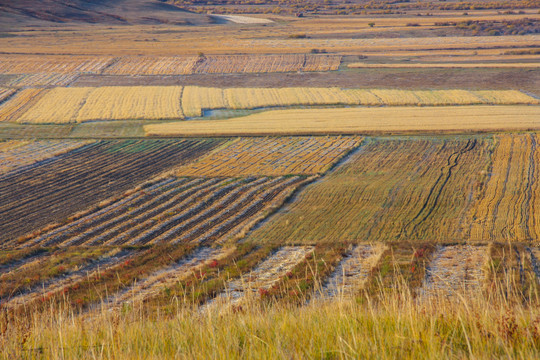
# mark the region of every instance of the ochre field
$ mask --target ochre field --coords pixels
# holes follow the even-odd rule
[[[145,126],[145,130],[148,135],[180,136],[253,135],[270,135],[274,134],[287,135],[329,134],[388,133],[426,132],[431,133],[445,131],[457,132],[469,131],[527,130],[540,128],[540,106],[461,106],[459,107],[395,107],[315,109],[280,110],[262,112],[242,117],[222,120],[203,120],[165,123]]]

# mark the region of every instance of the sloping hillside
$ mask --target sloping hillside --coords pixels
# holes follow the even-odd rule
[[[195,25],[208,24],[214,22],[209,16],[192,13],[158,0],[16,0],[0,0],[0,23],[2,27],[10,27],[30,25],[44,25],[48,23],[100,23],[121,25],[122,24],[162,24]]]

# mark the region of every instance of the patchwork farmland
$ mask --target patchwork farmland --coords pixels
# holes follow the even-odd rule
[[[0,359],[216,358],[321,359],[533,359],[540,358],[540,71],[540,16],[535,1],[303,2],[186,2],[169,0],[45,1],[0,2],[0,226]]]

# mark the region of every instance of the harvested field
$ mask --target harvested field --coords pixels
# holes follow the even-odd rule
[[[423,287],[420,291],[421,296],[425,297],[444,296],[452,296],[458,293],[471,292],[476,294],[482,290],[487,275],[488,251],[487,246],[454,245],[440,247],[435,253],[432,261],[427,270],[427,275]]]
[[[190,117],[202,116],[203,110],[216,109],[252,109],[274,107],[322,105],[405,106],[432,106],[455,105],[493,104],[539,104],[540,100],[516,90],[479,91],[457,90],[417,90],[371,89],[343,89],[335,87],[321,88],[310,87],[286,88],[229,88],[225,89],[188,86],[183,93],[182,104],[185,116]]]
[[[148,125],[144,127],[147,135],[165,136],[212,136],[221,135],[225,136],[260,135],[314,135],[383,133],[446,132],[493,131],[504,130],[521,130],[540,129],[540,106],[461,106],[459,107],[414,107],[366,108],[308,109],[267,111],[243,117],[221,120],[201,120]]]
[[[2,245],[26,233],[37,230],[50,223],[61,222],[67,217],[92,206],[110,197],[116,196],[159,174],[183,163],[192,160],[218,145],[220,141],[210,140],[165,140],[153,141],[141,140],[111,141],[100,141],[89,144],[64,154],[47,163],[28,167],[14,174],[0,177],[0,239]]]
[[[534,248],[528,248],[531,258],[532,268],[537,277],[540,283],[540,248],[536,247],[537,248],[532,247]]]
[[[31,74],[20,75],[16,77],[12,80],[7,83],[7,86],[18,88],[25,87],[52,86],[67,86],[74,82],[80,75],[79,73],[37,73]]]
[[[480,63],[476,62],[472,63],[444,63],[399,63],[377,64],[357,63],[353,63],[346,65],[350,68],[536,68],[540,67],[540,63],[520,63],[516,62],[508,63]]]
[[[48,90],[36,88],[27,88],[19,91],[12,97],[7,101],[0,104],[0,122],[4,121],[8,122],[14,122],[36,103],[46,94]]]
[[[9,173],[9,172],[23,167],[32,164],[55,157],[88,144],[88,141],[71,141],[0,141],[0,174]]]
[[[356,137],[276,137],[272,138],[240,138],[224,145],[196,162],[185,165],[176,170],[175,174],[179,176],[252,176],[256,175],[277,176],[291,174],[307,175],[324,173],[333,163],[360,144],[361,139]]]
[[[366,245],[357,245],[342,259],[334,271],[326,281],[320,292],[320,297],[324,298],[328,298],[350,296],[354,296],[357,291],[362,289],[370,273],[379,260],[385,248],[380,245],[376,246]]]
[[[206,264],[226,256],[226,251],[220,248],[201,247],[174,264],[166,268],[160,270],[152,274],[130,287],[123,290],[107,301],[112,306],[118,306],[126,302],[139,302],[156,295],[168,288],[174,286],[177,282],[199,270]]]
[[[114,249],[105,253],[100,256],[89,261],[82,265],[64,272],[58,276],[54,276],[27,290],[22,290],[18,295],[10,297],[6,299],[0,299],[3,307],[10,308],[26,305],[38,300],[53,296],[53,294],[60,293],[65,289],[73,286],[87,278],[97,277],[101,272],[116,267],[130,258],[132,252],[127,250]]]
[[[540,214],[537,210],[540,199],[540,148],[538,144],[540,138],[538,134],[508,134],[496,136],[496,145],[492,158],[492,164],[487,175],[487,183],[484,190],[470,213],[470,219],[467,223],[471,240],[480,241],[540,241]]]
[[[15,90],[7,88],[0,88],[0,104],[10,97],[12,95],[15,93]]]
[[[131,193],[104,207],[61,225],[54,227],[49,226],[28,239],[24,246],[38,245],[45,246],[102,245],[138,245],[164,243],[198,243],[205,244],[222,243],[228,239],[248,229],[269,211],[280,204],[287,195],[307,179],[300,177],[282,177],[274,178],[266,177],[241,179],[237,178],[179,178],[169,177]]]
[[[16,120],[22,123],[65,123],[98,120],[127,120],[144,119],[148,120],[163,119],[179,119],[183,118],[180,102],[182,87],[102,87],[98,88],[55,88],[51,90],[26,112]]]
[[[216,307],[226,305],[236,305],[243,301],[247,298],[255,296],[262,290],[268,290],[304,259],[315,249],[309,246],[300,247],[284,246],[252,270],[246,277],[230,281],[226,288],[226,290],[211,301],[206,304],[205,309],[213,309]]]
[[[384,105],[395,106],[432,106],[488,104],[506,105],[517,104],[540,104],[538,99],[516,90],[494,90],[478,91],[456,90],[429,90],[357,89],[323,88],[304,87],[300,88],[227,88],[229,89],[173,86],[106,86],[102,87],[59,87],[48,90],[42,97],[36,97],[40,93],[38,89],[27,89],[18,94],[0,108],[0,113],[5,106],[7,115],[4,120],[25,123],[64,123],[100,120],[159,120],[201,116],[204,109],[250,109],[294,106],[351,105],[378,106]],[[9,117],[11,107],[18,111]],[[22,95],[22,100],[17,99]]]
[[[252,73],[312,71],[330,71],[339,69],[341,61],[341,55],[280,54],[276,55],[216,55],[184,57],[123,57],[104,70],[103,74],[122,75],[180,75],[204,73]]]
[[[59,56],[42,56],[14,55],[2,55],[0,58],[0,73],[5,74],[23,74],[52,73],[62,74],[77,73],[98,73],[113,61],[111,57]]]
[[[443,242],[463,238],[462,225],[470,207],[483,171],[488,167],[490,142],[485,139],[464,139],[446,140],[412,139],[376,140],[368,141],[346,162],[317,182],[310,185],[289,205],[252,233],[248,238],[254,241],[265,242],[278,240],[288,244],[380,241],[405,240],[417,241],[424,240]]]

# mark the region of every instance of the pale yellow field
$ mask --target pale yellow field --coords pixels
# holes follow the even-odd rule
[[[0,121],[15,121],[26,111],[31,108],[34,103],[38,102],[40,98],[46,94],[49,90],[45,89],[33,88],[19,90],[14,96],[0,105]]]
[[[58,123],[81,122],[95,120],[168,119],[179,119],[183,117],[180,101],[182,87],[170,86],[166,87],[103,87],[95,88],[89,87],[55,88],[51,90],[26,112],[16,120],[21,123]]]
[[[298,135],[303,134],[350,134],[372,132],[381,132],[385,133],[398,132],[479,131],[540,129],[540,106],[462,106],[458,107],[416,107],[315,109],[278,110],[259,113],[244,117],[222,120],[176,122],[160,124],[146,125],[145,130],[148,135],[201,136],[206,135],[261,135],[284,134]]]

